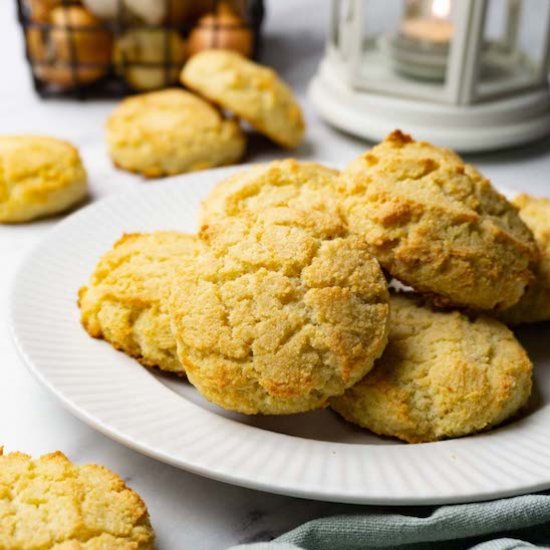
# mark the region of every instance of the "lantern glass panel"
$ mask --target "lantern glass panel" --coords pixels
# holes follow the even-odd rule
[[[482,50],[477,68],[473,94],[473,100],[479,102],[485,100],[513,94],[517,92],[539,87],[542,81],[547,81],[548,29],[550,18],[550,2],[546,0],[488,0],[482,40]]]
[[[546,53],[550,19],[550,2],[547,0],[523,0],[520,2],[521,10],[519,16],[518,43],[518,49],[537,70],[541,70],[546,58]]]
[[[446,88],[449,61],[453,35],[453,0],[387,0],[382,6],[379,0],[358,0],[360,28],[355,30],[361,35],[350,71],[351,84],[356,88],[373,92],[445,102],[448,95]]]
[[[347,30],[352,21],[356,11],[353,0],[333,0],[332,11],[331,45],[333,49],[338,51],[343,62],[349,58],[351,45],[351,41]]]

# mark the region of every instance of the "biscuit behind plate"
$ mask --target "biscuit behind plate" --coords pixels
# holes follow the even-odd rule
[[[518,303],[510,308],[500,312],[498,318],[507,324],[516,325],[550,320],[550,199],[544,198],[537,198],[522,194],[512,201],[520,210],[520,217],[533,232],[540,252],[540,259],[535,265],[533,269],[535,276],[534,280],[529,283],[527,290]]]
[[[92,337],[105,339],[116,348],[136,358],[144,365],[183,375],[184,371],[176,356],[175,342],[170,330],[170,322],[166,308],[166,298],[169,292],[170,280],[177,268],[193,261],[199,249],[196,236],[170,231],[161,231],[153,233],[124,235],[99,261],[87,287],[83,287],[78,294],[82,325]]]
[[[121,478],[103,466],[92,464],[81,466],[74,465],[59,451],[34,460],[26,454],[14,453],[3,455],[0,448],[0,548],[11,549],[106,550],[151,550],[154,545],[154,534],[145,504],[137,494],[126,486]]]
[[[517,211],[473,166],[466,164],[454,152],[423,142],[417,142],[396,130],[383,142],[351,163],[342,173],[341,190],[350,231],[358,233],[367,240],[372,253],[393,277],[420,292],[433,294],[440,304],[466,306],[479,309],[505,309],[518,301],[532,277],[530,265],[538,255],[532,234],[520,218]]]
[[[63,212],[83,200],[87,194],[87,176],[77,149],[67,142],[46,136],[0,136],[0,222],[9,223],[23,222]]]
[[[207,399],[225,408],[248,414],[290,414],[324,407],[329,397],[340,394],[368,371],[385,346],[389,313],[387,284],[377,262],[369,255],[362,239],[345,236],[345,228],[328,216],[324,222],[317,213],[313,223],[307,213],[286,208],[265,209],[260,219],[252,222],[247,218],[232,218],[204,228],[201,236],[208,245],[195,264],[182,276],[174,279],[170,302],[170,313],[179,356],[190,380]]]
[[[233,163],[240,159],[245,150],[245,137],[236,121],[223,118],[220,112],[210,104],[195,95],[180,89],[167,89],[161,91],[142,94],[125,99],[117,106],[107,122],[107,140],[110,154],[115,164],[119,167],[151,178],[205,169]]]
[[[396,437],[412,443],[433,441],[444,438],[467,435],[497,425],[513,415],[527,402],[531,389],[532,365],[526,353],[508,328],[487,316],[471,320],[459,312],[437,312],[422,304],[420,299],[394,294],[391,298],[391,319],[388,345],[372,371],[361,381],[342,396],[331,401],[331,407],[346,419],[381,435]]]
[[[181,76],[182,83],[186,86],[250,123],[256,129],[284,147],[291,148],[298,146],[302,139],[304,131],[304,123],[301,110],[291,91],[272,69],[253,62],[236,52],[222,49],[212,49],[203,51],[193,56],[184,66]]]
[[[264,210],[271,207],[285,206],[305,211],[317,211],[329,213],[343,223],[339,205],[336,182],[339,172],[314,162],[300,162],[293,159],[285,159],[263,164],[259,164],[231,176],[214,187],[201,204],[199,219],[201,224],[208,224],[217,219],[244,216],[261,217]]]

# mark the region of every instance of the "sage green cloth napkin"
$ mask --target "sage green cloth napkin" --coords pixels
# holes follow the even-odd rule
[[[536,494],[480,503],[442,506],[435,508],[401,508],[399,514],[387,509],[383,511],[374,507],[357,507],[358,513],[313,520],[269,542],[263,542],[232,547],[230,550],[374,550],[378,549],[413,550],[461,550],[465,549],[486,550],[516,550],[530,548],[550,548],[550,494]]]

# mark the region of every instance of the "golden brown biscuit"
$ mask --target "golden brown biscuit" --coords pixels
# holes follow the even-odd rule
[[[256,129],[284,147],[293,148],[300,144],[304,131],[304,123],[301,110],[290,89],[279,78],[273,70],[253,62],[233,50],[212,49],[203,51],[191,57],[184,67],[181,76],[182,83],[189,88],[234,113],[248,122]]]
[[[372,253],[392,276],[420,292],[435,294],[439,303],[466,306],[482,309],[505,309],[519,300],[532,276],[529,266],[537,254],[532,234],[520,218],[515,207],[509,204],[473,166],[465,164],[454,152],[423,142],[416,142],[410,137],[396,130],[383,142],[351,163],[342,174],[341,189],[350,230],[363,236],[368,242]]]
[[[235,120],[225,120],[218,111],[206,102],[190,93],[175,88],[127,98],[119,104],[107,122],[107,138],[110,154],[114,162],[118,167],[150,177],[157,177],[204,169],[233,163],[241,159],[245,146],[245,137]]]
[[[307,213],[287,208],[265,209],[261,218],[254,222],[247,218],[233,218],[203,228],[201,236],[209,247],[187,271],[174,279],[169,308],[180,361],[184,366],[189,379],[207,399],[225,408],[249,414],[288,414],[324,407],[329,397],[340,394],[368,371],[385,346],[389,313],[387,285],[377,262],[368,253],[362,239],[345,236],[345,227],[327,215],[316,212],[313,218]]]
[[[195,236],[171,231],[161,231],[153,233],[124,235],[99,261],[87,287],[83,287],[79,293],[79,304],[82,324],[91,336],[105,339],[116,348],[136,358],[144,365],[183,375],[184,370],[176,355],[175,342],[170,329],[170,321],[166,307],[166,299],[169,292],[169,282],[176,269],[176,264],[192,262],[198,253],[199,247]]]
[[[391,319],[388,345],[372,371],[360,382],[343,395],[331,401],[331,407],[346,419],[381,435],[396,437],[412,443],[432,441],[444,438],[462,436],[495,426],[513,415],[527,402],[531,389],[532,366],[527,354],[508,329],[497,321],[484,316],[472,320],[458,312],[438,312],[423,305],[420,299],[393,294],[391,298]]]
[[[316,210],[329,213],[336,218],[340,218],[339,197],[336,192],[338,171],[312,162],[301,162],[291,159],[287,159],[258,165],[229,177],[214,188],[202,203],[199,218],[200,224],[208,224],[217,219],[245,216],[261,217],[265,208],[284,206],[306,211]]]
[[[60,451],[34,459],[24,453],[11,453],[3,456],[0,448],[0,548],[7,550],[40,550],[44,549],[67,550],[148,550],[153,548],[154,536],[146,506],[137,493],[128,488],[121,478],[103,466],[92,464],[81,466],[74,465]]]
[[[522,194],[512,201],[520,210],[520,217],[533,232],[540,252],[540,260],[535,265],[533,269],[535,276],[534,280],[529,284],[525,293],[517,304],[499,313],[498,318],[508,324],[515,325],[550,320],[550,199],[544,198],[537,198]]]
[[[172,85],[178,81],[178,77],[186,56],[186,44],[176,31],[157,28],[138,28],[129,30],[116,39],[113,56],[113,60],[117,73],[135,90],[147,91]]]
[[[23,222],[63,212],[83,200],[87,194],[87,176],[77,149],[67,142],[44,136],[0,136],[0,222],[7,223]]]

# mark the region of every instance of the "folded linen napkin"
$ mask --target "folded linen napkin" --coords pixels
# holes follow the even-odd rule
[[[487,502],[436,507],[402,508],[399,513],[391,513],[372,507],[361,507],[356,514],[322,518],[311,521],[271,541],[235,546],[228,550],[362,550],[393,549],[433,550],[437,549],[452,550],[516,550],[530,548],[550,548],[550,494],[533,494]]]

